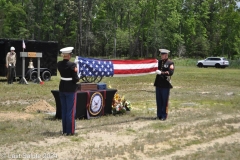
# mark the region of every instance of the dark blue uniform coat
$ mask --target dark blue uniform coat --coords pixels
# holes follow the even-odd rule
[[[170,68],[171,65],[175,65],[174,64],[171,60],[167,59],[165,60],[159,60],[158,63],[158,70],[160,70],[162,74],[160,75],[157,74],[155,80],[154,85],[156,88],[156,94],[157,112],[157,117],[162,120],[164,120],[167,118],[168,114],[168,105],[170,90],[173,86],[171,84],[170,79],[174,72],[174,67],[172,68]],[[168,73],[164,73],[167,71],[168,71]]]
[[[76,84],[79,80],[78,74],[76,71],[76,64],[65,59],[62,59],[64,60],[58,62],[58,72],[59,70],[61,76],[61,80],[59,86],[59,95],[61,103],[62,115],[62,120],[63,134],[74,134],[75,132],[75,116],[76,110],[75,93],[77,89],[77,84]]]

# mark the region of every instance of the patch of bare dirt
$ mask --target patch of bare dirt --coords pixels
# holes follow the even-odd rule
[[[34,116],[30,114],[26,113],[12,112],[0,112],[0,117],[1,117],[0,121],[11,120],[17,120],[21,119],[24,120],[34,118]]]
[[[139,137],[134,134],[136,133],[125,134],[127,128],[131,128],[133,130],[142,134],[146,134],[153,131],[144,131],[144,127],[152,123],[156,123],[160,125],[163,122],[157,121],[135,121],[133,122],[119,124],[123,131],[109,132],[102,130],[97,131],[93,129],[92,131],[87,131],[83,129],[75,129],[78,135],[71,137],[61,136],[52,138],[46,137],[43,141],[29,142],[22,142],[19,144],[10,144],[7,146],[0,146],[0,155],[3,150],[5,155],[18,154],[22,155],[26,153],[28,154],[32,153],[42,155],[46,153],[57,155],[57,159],[96,159],[89,154],[89,158],[83,157],[85,152],[90,150],[94,152],[104,148],[109,149],[109,154],[114,153],[112,150],[120,149],[122,147],[130,145]],[[227,144],[240,143],[240,133],[238,132],[231,135],[214,139],[211,140],[211,141],[199,144],[193,144],[184,148],[180,148],[174,152],[167,155],[163,155],[160,157],[153,157],[151,158],[146,156],[145,153],[153,151],[162,151],[171,149],[171,144],[163,142],[156,144],[148,144],[144,145],[144,150],[141,151],[137,150],[133,150],[133,152],[137,153],[140,159],[156,160],[163,159],[163,160],[174,159],[174,157],[179,156],[179,157],[196,153],[199,151],[199,147],[203,151],[207,150],[216,144],[222,145]],[[176,126],[176,127],[187,126],[192,126],[194,129],[196,125],[208,122],[213,119],[206,119],[204,120],[190,121]],[[183,143],[189,141],[190,139],[194,139],[198,138],[193,135],[189,135],[184,138],[178,139],[177,132],[172,135],[177,137],[175,139],[173,136],[172,142],[179,140],[178,143]],[[103,159],[132,159],[130,153],[131,152],[126,152],[124,156],[122,155],[116,155],[111,157],[107,157]],[[239,116],[222,114],[218,113],[218,118],[213,120],[226,120],[234,117],[236,118],[240,118]],[[234,128],[239,128],[240,124],[232,123],[234,124],[229,123],[224,125],[234,126]],[[172,130],[166,130],[165,132],[172,133]],[[80,120],[77,126],[79,127],[81,124]]]
[[[36,113],[45,112],[56,112],[56,111],[55,107],[52,106],[44,100],[41,100],[37,102],[29,106],[28,105],[25,109],[25,112],[38,112]]]
[[[235,133],[235,134],[214,140],[207,143],[200,144],[196,145],[192,145],[183,149],[177,151],[173,153],[166,156],[164,156],[158,159],[163,160],[171,159],[176,156],[185,156],[189,154],[195,153],[196,152],[201,148],[202,150],[206,150],[210,147],[214,146],[216,144],[222,144],[220,145],[226,144],[230,144],[236,142],[240,143],[240,133]]]
[[[24,111],[28,113],[18,112],[0,112],[0,117],[1,117],[0,121],[11,120],[20,120],[18,119],[24,120],[34,118],[34,115],[30,114],[31,113],[37,113],[44,112],[42,113],[56,112],[56,111],[55,107],[52,106],[44,100],[41,100],[24,108]]]

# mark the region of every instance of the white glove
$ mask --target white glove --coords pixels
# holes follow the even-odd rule
[[[156,74],[161,75],[161,71],[160,70],[156,70]]]

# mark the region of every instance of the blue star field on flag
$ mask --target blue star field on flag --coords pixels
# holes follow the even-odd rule
[[[110,60],[104,60],[89,58],[78,57],[79,73],[84,76],[93,76],[93,77],[98,76],[105,77],[103,76],[109,77],[114,75],[114,71],[113,64]]]

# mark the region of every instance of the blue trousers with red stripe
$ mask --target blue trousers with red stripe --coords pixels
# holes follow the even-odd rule
[[[166,119],[168,115],[168,105],[170,90],[170,88],[162,88],[156,87],[156,95],[157,111],[157,117]]]
[[[75,99],[75,94],[73,91],[72,93],[66,92],[59,92],[60,102],[61,102],[62,120],[62,124],[63,134],[74,134],[75,132],[75,116],[76,112]]]

